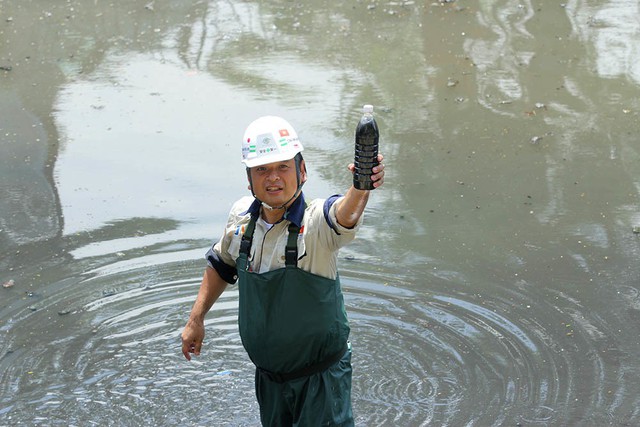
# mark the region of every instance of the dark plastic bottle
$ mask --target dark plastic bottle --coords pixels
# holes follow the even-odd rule
[[[371,177],[373,173],[372,168],[378,165],[377,157],[378,155],[379,133],[378,127],[373,115],[373,105],[363,105],[363,115],[356,128],[355,137],[355,155],[354,159],[355,171],[353,178],[353,184],[356,189],[365,190],[372,190],[374,189]]]

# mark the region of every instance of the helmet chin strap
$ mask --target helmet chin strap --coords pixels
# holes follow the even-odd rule
[[[260,201],[263,207],[270,211],[284,209],[286,209],[287,205],[299,195],[302,187],[302,184],[298,184],[298,187],[296,191],[292,197],[282,205],[275,207],[269,206],[266,202],[259,200],[254,193],[254,197]]]

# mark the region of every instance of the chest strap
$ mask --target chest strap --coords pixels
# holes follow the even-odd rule
[[[297,240],[300,229],[296,224],[290,223],[288,227],[288,237],[285,252],[285,266],[297,266],[298,255]],[[248,260],[249,258],[257,219],[257,215],[252,215],[250,221],[242,237],[240,248],[240,252],[246,255]]]
[[[252,214],[251,218],[243,235],[241,240],[240,251],[241,254],[245,254],[248,260],[250,256],[250,251],[251,247],[257,218],[257,214]]]

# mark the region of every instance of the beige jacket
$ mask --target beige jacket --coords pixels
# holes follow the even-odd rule
[[[340,225],[336,218],[336,203],[342,196],[333,196],[326,200],[317,198],[306,205],[302,194],[289,209],[284,219],[278,223],[271,225],[259,218],[256,224],[250,255],[250,267],[253,272],[261,273],[285,267],[285,248],[288,236],[288,227],[291,221],[302,227],[298,237],[298,267],[314,274],[333,279],[337,277],[337,255],[340,248],[353,240],[357,230],[362,222],[362,216],[356,227],[349,229]],[[250,220],[251,212],[261,208],[253,197],[244,197],[235,203],[230,212],[224,233],[220,241],[216,243],[206,256],[209,266],[216,269],[224,279],[231,283],[235,282],[237,275],[229,272],[231,267],[235,271],[236,260],[239,255],[241,239]],[[227,269],[226,277],[221,271]]]

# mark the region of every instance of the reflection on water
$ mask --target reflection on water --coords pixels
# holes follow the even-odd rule
[[[323,197],[346,190],[353,134],[362,103],[375,103],[389,172],[386,188],[374,193],[359,239],[342,251],[340,262],[354,350],[354,408],[357,425],[633,425],[639,422],[640,249],[638,200],[640,168],[638,144],[638,23],[636,2],[569,1],[559,5],[506,0],[458,2],[316,3],[153,2],[143,5],[65,3],[46,6],[31,1],[2,3],[0,33],[6,42],[0,50],[0,283],[0,381],[0,425],[62,425],[112,422],[132,425],[258,425],[252,366],[242,348],[237,330],[237,291],[231,286],[208,317],[206,348],[191,364],[182,359],[178,337],[200,282],[203,252],[222,230],[230,204],[247,190],[236,142],[249,120],[266,113],[287,116],[304,140],[311,179],[305,190],[309,197]]]
[[[629,17],[638,15],[638,3],[630,0],[622,0],[620,1],[596,2],[574,1],[568,2],[568,16],[572,21],[574,31],[587,48],[591,60],[596,67],[596,71],[599,76],[606,78],[624,77],[631,79],[636,83],[640,83],[640,66],[637,60],[639,53],[637,39],[640,28],[640,22],[636,19],[629,19]]]

